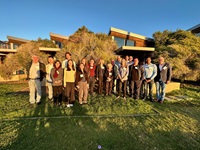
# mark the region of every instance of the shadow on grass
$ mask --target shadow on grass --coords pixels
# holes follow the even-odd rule
[[[148,149],[196,149],[200,148],[199,124],[199,120],[194,122],[196,118],[193,116],[188,116],[187,112],[179,111],[177,108],[181,105],[168,102],[161,105],[156,103],[151,105],[161,111],[163,115],[157,116],[124,117],[101,118],[97,117],[86,117],[52,118],[48,118],[48,116],[67,116],[67,115],[76,116],[80,115],[84,116],[88,116],[88,111],[87,106],[80,106],[76,101],[74,107],[68,108],[60,107],[62,108],[55,107],[50,103],[48,102],[46,97],[42,97],[43,102],[41,105],[29,108],[31,111],[23,116],[21,120],[5,121],[1,121],[1,136],[7,138],[0,141],[6,141],[2,149],[19,150],[25,149],[30,150],[59,150],[69,150],[73,149],[80,150],[97,150],[98,146],[103,150],[122,150],[137,149],[141,150]],[[199,125],[196,127],[191,127],[190,125],[194,126],[193,124]],[[38,118],[41,116],[47,116],[46,118]],[[191,122],[188,122],[187,118],[191,118]],[[25,119],[23,118],[31,118],[38,117],[34,119]],[[122,101],[119,105],[125,105]],[[93,103],[91,99],[91,108]],[[189,128],[187,131],[184,127]],[[126,106],[126,110],[130,107]],[[132,105],[136,107],[138,105]],[[178,118],[180,116],[183,118]]]

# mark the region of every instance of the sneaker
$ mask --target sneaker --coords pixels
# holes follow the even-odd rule
[[[70,107],[70,104],[67,104],[66,107]]]
[[[116,98],[119,99],[121,97],[119,96]]]
[[[35,103],[38,105],[42,104],[41,103],[41,101]]]
[[[87,101],[82,102],[85,104],[87,104]]]
[[[126,97],[122,98],[125,100],[126,100]]]
[[[71,107],[74,105],[72,104],[67,104]]]

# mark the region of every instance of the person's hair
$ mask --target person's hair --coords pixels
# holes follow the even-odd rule
[[[125,63],[124,67],[127,68],[127,64],[126,61],[123,63]],[[123,60],[126,60],[124,59],[122,59],[121,61],[121,65],[122,67]]]
[[[50,58],[54,59],[55,58],[51,55],[47,57],[47,63],[49,58]]]
[[[71,53],[70,52],[66,52],[65,55],[65,57],[68,53],[71,57]]]
[[[56,67],[56,63],[59,62],[61,68],[62,63],[61,65],[61,62],[59,60],[55,60],[53,65],[55,69]]]
[[[108,65],[107,63],[107,68],[111,67],[112,68],[113,67],[111,63],[109,63]]]
[[[71,69],[69,67],[69,61],[71,61],[72,63],[72,68],[73,72],[75,69],[74,64],[72,60],[71,58],[70,60],[68,60],[67,65],[67,71],[71,71]]]

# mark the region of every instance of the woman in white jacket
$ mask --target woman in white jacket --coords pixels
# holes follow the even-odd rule
[[[118,97],[117,97],[118,99],[121,95],[121,91],[123,91],[123,97],[126,101],[126,91],[128,76],[129,72],[127,64],[125,59],[122,59],[121,64],[121,68],[120,66],[118,76],[119,82]]]

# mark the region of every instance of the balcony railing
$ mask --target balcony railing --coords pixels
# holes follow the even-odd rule
[[[11,49],[11,48],[10,44],[0,44],[0,49]]]

